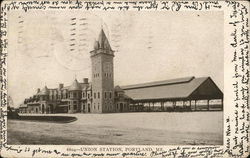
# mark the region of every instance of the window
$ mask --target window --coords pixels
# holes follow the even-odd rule
[[[112,97],[112,93],[110,91],[110,100]]]
[[[96,93],[94,91],[94,99],[96,99]]]
[[[99,109],[99,102],[98,104],[98,111]]]
[[[76,98],[76,94],[77,93],[73,92],[73,98]]]
[[[98,98],[100,98],[100,92],[98,92]]]
[[[74,110],[78,109],[77,108],[77,105],[74,105]]]
[[[83,91],[82,95],[83,99],[85,97],[85,93]]]
[[[77,101],[72,102],[75,104],[77,104]]]
[[[120,92],[119,97],[122,97],[124,95],[121,93]]]
[[[104,91],[105,99],[107,98],[107,93],[105,92]]]
[[[90,98],[90,94],[88,94],[88,100]]]

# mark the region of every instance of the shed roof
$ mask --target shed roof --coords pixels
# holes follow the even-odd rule
[[[197,100],[199,98],[201,99],[206,97],[221,98],[223,95],[219,88],[217,86],[212,80],[210,77],[202,77],[198,78],[192,77],[185,77],[187,78],[183,78],[168,80],[154,82],[139,84],[127,86],[123,86],[121,87],[125,92],[125,94],[132,98],[134,100],[161,100],[159,99],[167,100],[171,100],[184,98],[188,99],[189,98],[194,98],[194,96]],[[205,88],[200,88],[202,85],[207,87]],[[207,88],[208,90],[205,89]]]
[[[196,77],[191,76],[193,77],[187,77],[174,79],[159,81],[145,83],[130,85],[120,87],[125,90],[132,89],[143,88],[147,87],[151,87],[154,86],[152,87],[158,86],[172,84],[183,83],[191,81],[191,80]]]

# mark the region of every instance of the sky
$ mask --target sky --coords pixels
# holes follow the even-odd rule
[[[37,88],[42,88],[46,85],[50,88],[57,88],[59,83],[64,83],[65,86],[70,85],[76,77],[80,83],[86,76],[91,82],[90,51],[93,50],[95,40],[97,40],[99,32],[103,28],[115,53],[114,62],[114,79],[115,85],[126,85],[193,76],[198,77],[210,76],[223,92],[223,65],[224,47],[223,12],[214,11],[204,12],[193,12],[189,11],[181,12],[154,12],[118,11],[106,12],[98,11],[94,12],[78,11],[33,11],[25,13],[17,11],[9,12],[8,19],[8,85],[8,93],[12,97],[15,108],[22,103],[25,98],[35,94]]]

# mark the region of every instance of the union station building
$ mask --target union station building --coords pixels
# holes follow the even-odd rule
[[[67,86],[63,84],[59,84],[57,88],[49,88],[45,85],[42,89],[38,88],[36,94],[24,100],[23,104],[20,105],[19,110],[20,113],[84,113],[102,113],[125,112],[136,112],[167,111],[186,111],[209,110],[223,110],[223,94],[222,92],[210,77],[202,77],[198,78],[192,77],[188,77],[140,84],[124,86],[114,86],[114,62],[113,64],[114,53],[103,30],[101,30],[98,40],[94,42],[94,48],[90,53],[92,74],[91,79],[91,83],[88,78],[83,78],[82,81],[74,80],[71,85]]]

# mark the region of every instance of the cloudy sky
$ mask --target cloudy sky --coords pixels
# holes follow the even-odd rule
[[[94,42],[97,38],[101,28],[103,28],[110,42],[112,49],[115,50],[114,67],[115,85],[125,85],[183,77],[192,76],[200,77],[205,76],[210,76],[222,91],[223,88],[223,12],[131,12],[113,12],[53,11],[38,11],[29,13],[17,12],[11,12],[9,15],[9,25],[8,36],[9,42],[8,55],[8,86],[9,94],[13,100],[16,107],[26,98],[34,94],[37,88],[42,88],[45,84],[50,88],[58,87],[58,83],[71,84],[75,77],[80,81],[85,77],[90,78],[91,72],[89,51],[93,49]]]

